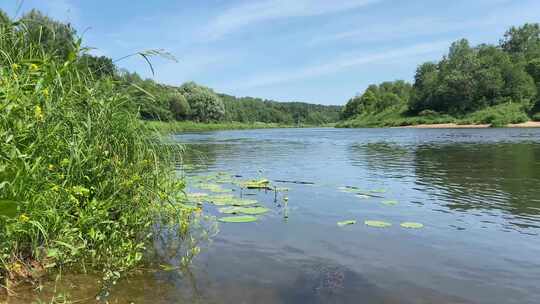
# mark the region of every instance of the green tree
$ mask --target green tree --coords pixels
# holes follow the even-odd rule
[[[191,109],[191,118],[197,121],[204,122],[217,121],[222,120],[225,116],[225,108],[221,99],[209,88],[198,85],[193,82],[189,82],[182,85],[179,90],[187,100]]]
[[[512,27],[505,33],[503,38],[500,43],[503,49],[507,52],[513,54],[523,54],[527,56],[534,54],[538,55],[538,52],[540,52],[540,25],[537,23],[527,23],[520,27]]]
[[[108,76],[114,76],[116,73],[116,68],[111,58],[104,56],[95,56],[88,54],[83,54],[79,59],[78,63],[82,69],[87,69],[95,78],[100,78]]]
[[[188,119],[190,115],[191,109],[189,104],[184,96],[178,93],[173,93],[168,95],[169,108],[175,120],[184,120]]]
[[[69,54],[76,50],[75,43],[76,45],[76,31],[72,28],[70,24],[65,24],[54,20],[41,13],[40,11],[34,9],[23,15],[21,19],[22,25],[20,26],[21,30],[26,32],[26,37],[28,40],[27,44],[39,44],[48,52],[63,59],[67,59]]]

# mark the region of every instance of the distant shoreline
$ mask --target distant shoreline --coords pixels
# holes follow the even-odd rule
[[[480,128],[489,128],[492,126],[489,124],[467,124],[445,123],[439,124],[423,124],[413,125],[394,127],[392,128],[407,128],[430,129],[447,129],[445,128],[454,129]],[[522,123],[515,124],[511,124],[504,126],[507,128],[540,128],[540,121],[529,121]]]

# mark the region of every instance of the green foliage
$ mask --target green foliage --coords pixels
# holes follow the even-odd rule
[[[94,77],[98,78],[107,77],[107,76],[111,77],[116,74],[116,68],[113,62],[110,58],[103,56],[94,56],[87,54],[83,54],[78,61],[81,69],[87,69],[89,73],[91,73]]]
[[[191,111],[190,117],[194,120],[200,122],[221,121],[225,116],[225,108],[221,99],[210,89],[206,87],[198,85],[193,82],[189,82],[182,85],[179,89],[180,93],[185,97],[190,107]]]
[[[410,104],[410,108],[413,113],[418,113],[424,110],[428,109],[447,114],[459,115],[480,109],[487,106],[493,106],[505,102],[509,97],[514,102],[523,104],[525,108],[531,108],[536,94],[536,89],[533,79],[525,70],[523,66],[513,62],[511,55],[494,46],[482,45],[475,48],[470,47],[466,40],[461,40],[452,44],[448,56],[444,58],[437,64],[427,63],[420,66],[416,72],[413,97]]]
[[[280,102],[249,97],[245,97],[239,98],[224,94],[219,95],[224,102],[226,110],[226,120],[248,123],[262,122],[267,123],[274,123],[290,125],[322,125],[338,121],[341,107],[337,106],[328,106],[296,102]]]
[[[532,115],[532,119],[535,121],[540,121],[540,112],[539,112],[537,113],[536,113]]]
[[[448,54],[438,62],[425,63],[417,67],[412,90],[401,90],[401,95],[395,92],[381,97],[380,86],[372,85],[360,96],[355,97],[348,102],[341,117],[350,121],[340,123],[339,126],[380,126],[425,123],[457,122],[486,123],[497,126],[526,121],[527,113],[540,111],[540,24],[526,24],[521,27],[513,27],[508,30],[498,46],[483,44],[472,48],[465,38],[451,44]],[[386,111],[394,105],[398,105],[394,111]],[[401,106],[406,99],[407,106]]]
[[[391,108],[399,108],[408,103],[412,89],[411,85],[401,80],[391,82],[384,82],[379,85],[370,85],[362,95],[352,98],[345,106],[341,115],[342,119],[347,119],[359,114],[362,115],[379,113],[387,110]]]
[[[35,45],[39,44],[43,51],[54,55],[66,60],[69,54],[74,54],[77,43],[75,36],[75,31],[70,24],[64,24],[54,20],[42,14],[40,11],[33,9],[21,17],[21,25],[26,33],[25,38],[28,45]]]
[[[178,93],[174,93],[167,96],[169,105],[169,108],[175,120],[185,120],[189,118],[191,113],[191,109],[189,104],[184,96]]]
[[[468,114],[458,122],[462,124],[489,124],[494,127],[502,127],[508,124],[512,124],[525,122],[529,120],[529,118],[525,113],[521,104],[511,103],[506,103],[482,109]]]
[[[531,23],[527,23],[520,27],[511,27],[504,35],[504,37],[501,41],[501,46],[507,53],[514,54],[518,54],[525,55],[527,58],[531,55],[537,56],[540,51],[540,24],[536,23],[532,24]]]
[[[33,27],[36,19],[44,20],[56,26],[55,22],[32,11],[18,25],[0,24],[0,165],[0,202],[16,204],[16,212],[12,214],[0,214],[0,285],[5,286],[5,281],[26,278],[39,270],[69,266],[90,267],[102,271],[104,282],[116,279],[123,272],[137,265],[143,258],[157,218],[162,219],[158,224],[169,225],[180,234],[188,229],[193,208],[176,203],[178,194],[183,188],[183,183],[175,179],[173,166],[178,149],[171,145],[164,145],[157,134],[140,121],[136,108],[131,106],[129,94],[111,77],[96,78],[86,69],[81,69],[79,42],[64,48],[52,48],[59,41],[36,39],[37,28]],[[77,40],[64,35],[75,33],[65,26],[59,35],[47,34],[51,37],[63,37],[65,45]]]

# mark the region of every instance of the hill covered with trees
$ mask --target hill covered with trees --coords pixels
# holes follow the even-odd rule
[[[438,62],[425,62],[417,68],[412,85],[402,81],[389,82],[369,86],[362,95],[356,96],[349,100],[341,114],[342,122],[337,126],[348,127],[377,126],[392,126],[428,123],[483,123],[498,126],[526,121],[530,119],[540,120],[540,54],[540,24],[525,24],[520,27],[512,27],[506,32],[498,45],[483,44],[472,47],[465,38],[451,44],[448,54]]]

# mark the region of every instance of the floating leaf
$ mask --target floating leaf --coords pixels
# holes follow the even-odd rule
[[[197,202],[201,202],[205,199],[204,198],[208,197],[208,194],[206,193],[188,193],[186,196],[189,201]]]
[[[398,201],[394,200],[385,200],[381,202],[383,203],[381,204],[390,205],[388,206],[397,205],[398,203]]]
[[[385,193],[386,191],[386,189],[378,188],[380,189],[374,189],[369,191],[369,192],[374,193]]]
[[[267,179],[263,179],[259,180],[254,180],[245,182],[241,185],[245,188],[250,189],[268,189],[269,187],[270,181]]]
[[[230,195],[216,195],[214,196],[210,196],[208,199],[208,201],[215,205],[220,206],[230,205],[236,200],[237,200],[234,196]]]
[[[369,199],[370,197],[370,196],[363,194],[356,194],[358,195],[354,195],[358,198],[365,199]]]
[[[221,208],[220,207],[219,212],[227,214],[241,214],[254,215],[258,215],[263,214],[269,211],[269,209],[262,207],[239,207],[233,206],[231,207],[227,207]]]
[[[237,216],[223,217],[219,219],[220,222],[233,223],[244,223],[253,222],[257,221],[258,218],[254,216],[250,216],[246,215],[247,216]]]
[[[363,223],[365,223],[365,225],[372,227],[382,228],[386,228],[391,226],[392,224],[387,222],[381,221],[371,220],[367,220]]]
[[[230,203],[234,206],[247,206],[257,204],[257,200],[243,199],[237,199]]]
[[[229,206],[231,207],[226,207],[220,208],[217,210],[221,213],[228,214],[236,214],[240,213],[239,211],[240,207],[233,207]]]
[[[240,209],[239,212],[245,214],[254,215],[258,215],[263,214],[269,211],[269,209],[268,208],[260,207],[237,207]]]
[[[277,187],[272,190],[274,190],[278,192],[285,192],[289,191],[289,188],[283,188]]]
[[[412,222],[404,222],[399,225],[404,228],[415,229],[420,229],[424,227],[424,225],[420,223]]]
[[[354,220],[348,220],[344,221],[341,221],[336,224],[341,227],[349,225],[356,224],[356,221]]]

